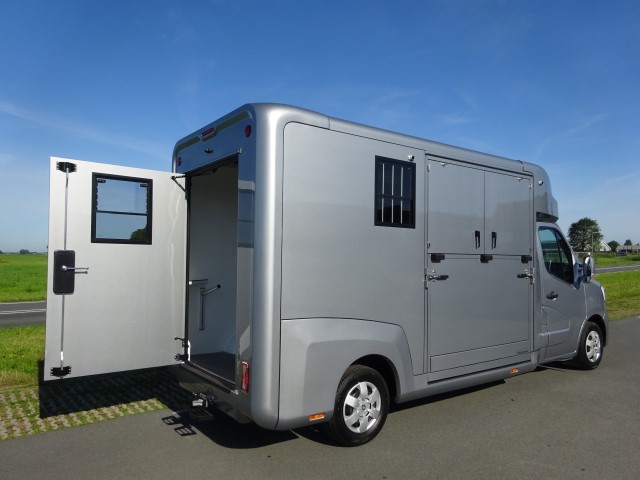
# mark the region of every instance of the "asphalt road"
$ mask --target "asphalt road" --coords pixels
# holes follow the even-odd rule
[[[637,405],[640,394],[640,317],[611,322],[611,339],[600,368],[587,372],[554,366],[466,392],[411,403],[392,412],[381,434],[370,444],[356,448],[342,448],[328,444],[320,433],[310,429],[287,432],[269,432],[254,426],[241,426],[221,415],[210,422],[191,425],[169,409],[0,443],[0,479],[31,478],[66,479],[82,478],[103,479],[145,478],[162,479],[196,478],[293,479],[305,478],[366,479],[430,478],[445,479],[637,479],[640,473],[640,410]]]
[[[46,302],[29,302],[7,303],[0,303],[0,327],[13,326],[18,326],[27,325],[45,322]]]
[[[596,263],[596,273],[607,273],[620,272],[627,271],[640,270],[640,265],[636,264],[632,265],[614,266],[608,267],[599,267]]]

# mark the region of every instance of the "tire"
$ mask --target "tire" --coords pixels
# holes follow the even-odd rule
[[[388,387],[383,377],[374,369],[360,365],[352,365],[346,371],[341,380],[336,393],[333,418],[324,425],[325,433],[338,444],[346,446],[355,446],[362,445],[372,440],[381,430],[386,420],[390,401]]]
[[[598,325],[592,322],[587,322],[581,336],[577,355],[574,360],[574,364],[580,369],[589,370],[597,368],[602,359],[604,347],[602,331]]]

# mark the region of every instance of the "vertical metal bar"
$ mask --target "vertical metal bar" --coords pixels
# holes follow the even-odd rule
[[[203,293],[205,292],[205,288],[201,288],[200,291],[200,315],[199,330],[204,330],[205,326],[205,297]]]
[[[65,192],[64,215],[64,231],[63,250],[67,250],[67,237],[68,215],[68,198],[69,172],[70,166],[68,162],[65,167]],[[65,311],[65,306],[66,294],[62,294],[61,324],[60,354],[60,368],[64,368],[64,333]]]
[[[404,167],[400,167],[400,188],[399,197],[401,198],[400,205],[400,224],[403,225],[404,223],[404,191],[403,187],[404,173]]]

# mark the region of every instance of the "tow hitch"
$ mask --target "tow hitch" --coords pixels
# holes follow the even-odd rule
[[[201,393],[194,394],[194,398],[192,401],[192,405],[189,411],[189,415],[192,420],[198,422],[210,421],[213,420],[213,414],[212,410],[214,406],[215,397],[212,395],[208,395]]]

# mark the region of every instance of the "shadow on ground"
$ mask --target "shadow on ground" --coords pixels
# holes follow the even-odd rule
[[[292,431],[275,431],[263,429],[254,424],[240,424],[221,412],[213,410],[213,419],[206,421],[194,421],[187,410],[182,410],[162,418],[165,424],[173,428],[176,433],[182,437],[186,437],[200,434],[204,435],[222,447],[233,449],[253,449],[297,439],[299,437]]]
[[[141,371],[57,380],[39,384],[39,404],[40,418],[71,414],[89,410],[108,409],[112,407],[141,402],[157,400],[171,409],[179,409],[190,403],[191,397],[187,392],[179,387],[173,375],[166,369],[152,369]]]

